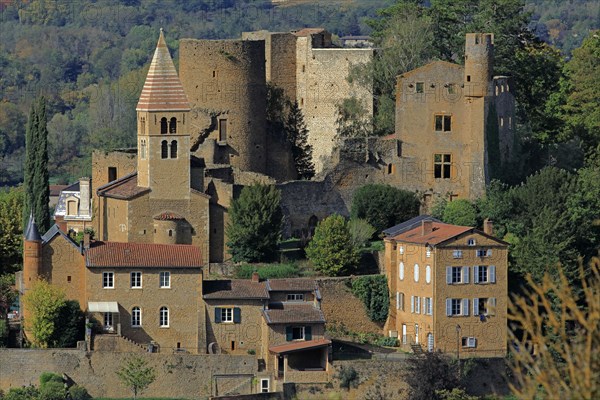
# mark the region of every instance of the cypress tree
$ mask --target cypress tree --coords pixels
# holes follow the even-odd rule
[[[34,218],[41,233],[44,233],[50,227],[49,196],[48,149],[47,138],[48,137],[47,124],[46,105],[45,98],[41,97],[37,102],[32,104],[26,132],[26,153],[24,181],[26,198],[24,208],[24,218],[26,223],[31,212]]]
[[[312,161],[312,147],[308,142],[308,130],[302,112],[299,107],[297,101],[289,102],[289,112],[285,126],[286,136],[292,147],[292,153],[297,173],[299,179],[311,179],[315,174],[314,165]]]

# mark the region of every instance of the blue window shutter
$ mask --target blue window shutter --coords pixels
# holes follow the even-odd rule
[[[463,268],[462,266],[462,283],[469,283],[469,272],[470,268],[468,266],[464,266]]]
[[[306,341],[312,340],[312,327],[310,326],[305,326],[304,329],[304,337]]]
[[[236,306],[233,310],[233,317],[234,323],[241,323],[241,309],[237,307]]]
[[[473,282],[475,283],[479,283],[479,266],[474,266]]]
[[[446,267],[446,280],[447,284],[451,284],[452,282],[452,267],[448,267],[450,266]]]
[[[464,316],[468,316],[469,314],[469,299],[465,298],[466,299],[462,299],[462,315]]]
[[[478,316],[479,314],[479,298],[474,298],[473,301],[473,314],[474,316]]]
[[[451,316],[452,314],[452,299],[446,299],[446,314],[447,316]]]
[[[496,275],[495,266],[489,266],[488,278],[490,283],[495,283],[496,281]]]
[[[292,331],[292,327],[290,326],[286,326],[285,329],[285,340],[288,340],[286,341],[291,342],[294,337]]]
[[[215,322],[217,323],[221,323],[222,319],[221,321],[222,314],[221,313],[221,308],[215,308]]]

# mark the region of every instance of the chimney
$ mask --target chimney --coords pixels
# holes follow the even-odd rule
[[[258,272],[254,271],[252,274],[252,282],[257,282],[257,284],[260,280]]]
[[[89,231],[84,230],[83,241],[84,250],[85,249],[89,249],[90,247],[90,245],[91,235]]]
[[[429,220],[423,220],[422,223],[422,236],[424,236],[431,233],[433,230],[433,221]]]
[[[484,233],[489,235],[493,236],[493,223],[490,219],[486,218],[483,223],[483,229]]]
[[[84,177],[79,179],[80,192],[79,215],[86,216],[90,216],[90,178]]]

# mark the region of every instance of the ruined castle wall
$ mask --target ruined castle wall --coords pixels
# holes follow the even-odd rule
[[[217,141],[215,162],[226,163],[244,170],[264,173],[266,169],[266,142],[265,138],[266,114],[265,42],[245,40],[204,40],[182,39],[180,43],[180,78],[192,107],[191,118],[195,115],[194,109],[207,110],[219,115],[214,131],[209,133],[208,138]]]
[[[322,171],[324,163],[330,158],[335,144],[337,112],[337,105],[343,99],[353,97],[361,98],[368,115],[373,115],[372,95],[364,88],[349,83],[346,79],[352,66],[356,64],[366,63],[373,58],[373,49],[320,48],[314,49],[310,46],[311,37],[299,37],[297,41],[297,97],[298,103],[302,109],[309,133],[309,142],[313,147],[313,158],[317,172]]]

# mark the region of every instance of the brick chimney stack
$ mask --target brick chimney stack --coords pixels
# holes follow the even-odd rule
[[[422,236],[424,236],[431,233],[433,230],[433,221],[429,220],[423,220],[422,223]]]
[[[91,234],[88,232],[84,231],[83,240],[83,245],[85,249],[89,249],[90,248]]]
[[[493,223],[491,219],[486,218],[483,223],[483,230],[485,234],[489,234],[487,235],[493,236]]]
[[[254,271],[252,274],[252,282],[254,282],[258,283],[260,280],[258,272]]]

